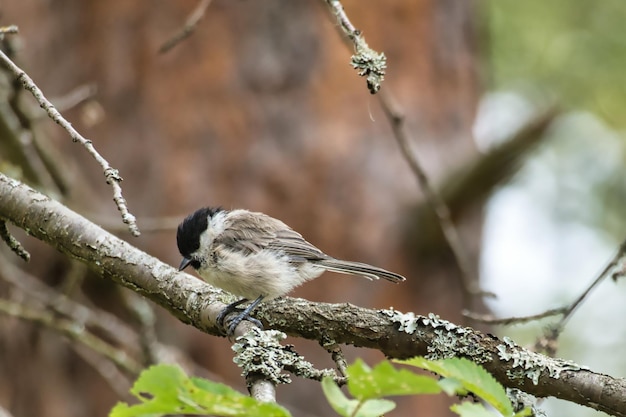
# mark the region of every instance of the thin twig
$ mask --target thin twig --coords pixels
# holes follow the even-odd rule
[[[141,225],[142,233],[152,233],[176,230],[177,226],[181,223],[182,216],[160,216],[155,217],[140,217],[136,220]],[[127,230],[112,216],[104,217],[93,214],[93,216],[87,215],[86,217],[93,219],[93,221],[105,229],[113,233],[124,232]]]
[[[582,292],[578,298],[574,300],[571,304],[564,309],[563,316],[560,321],[553,326],[546,332],[545,337],[548,341],[556,340],[573,314],[582,303],[589,295],[604,279],[612,275],[610,273],[618,267],[619,262],[626,254],[626,239],[620,245],[616,254],[603,269],[589,286]],[[537,342],[542,345],[547,342]]]
[[[120,288],[120,294],[127,308],[132,314],[140,327],[139,334],[139,339],[143,358],[142,362],[145,367],[159,362],[159,344],[157,339],[155,326],[156,320],[152,305],[147,302],[144,298],[135,293],[124,288]]]
[[[370,48],[362,35],[361,31],[355,28],[347,16],[343,7],[339,0],[325,0],[331,12],[335,17],[344,34],[354,44],[355,52],[351,59],[351,64],[358,72],[358,76],[366,76],[367,86],[371,94],[375,94],[379,91],[386,72],[386,58],[384,53],[380,53]]]
[[[379,99],[383,109],[392,127],[396,139],[404,156],[414,173],[428,201],[438,218],[445,237],[449,244],[461,271],[460,281],[464,300],[463,305],[468,306],[471,295],[494,295],[479,290],[477,280],[472,272],[472,265],[456,228],[451,219],[450,211],[442,198],[430,185],[426,174],[408,146],[410,142],[405,126],[403,114],[392,105],[389,97],[379,93]],[[370,50],[361,35],[360,31],[355,28],[346,15],[342,5],[338,0],[325,0],[331,11],[336,17],[340,27],[346,36],[354,43],[357,54],[364,49]],[[383,66],[380,82],[384,77],[385,58],[384,54],[380,54]],[[380,84],[377,89],[369,92],[375,93],[379,90]]]
[[[120,184],[122,180],[118,170],[111,167],[107,160],[102,157],[93,145],[92,141],[85,138],[77,131],[73,127],[58,111],[48,99],[44,96],[42,91],[38,88],[30,77],[20,68],[2,51],[0,51],[0,62],[13,73],[17,80],[21,82],[25,89],[29,91],[40,105],[47,113],[49,117],[68,132],[73,141],[81,143],[103,169],[106,182],[112,186],[113,190],[113,198],[122,216],[123,222],[128,225],[129,230],[133,236],[139,236],[140,232],[137,226],[135,216],[128,211],[127,203],[122,194],[122,190]]]
[[[565,313],[566,308],[557,308],[555,309],[551,309],[541,313],[533,315],[520,317],[497,318],[489,314],[481,314],[465,310],[461,314],[475,322],[483,323],[493,325],[507,325],[525,323]]]
[[[379,96],[379,101],[384,112],[391,125],[394,136],[404,157],[414,174],[429,204],[437,216],[444,235],[454,255],[460,270],[460,281],[463,294],[463,305],[469,306],[470,297],[476,295],[490,295],[480,290],[477,280],[474,275],[469,257],[451,217],[450,211],[444,200],[430,184],[428,177],[410,148],[411,139],[406,128],[404,114],[399,111],[386,94],[382,93]]]
[[[10,249],[22,259],[27,263],[30,259],[30,255],[28,251],[26,251],[19,241],[10,233],[7,227],[6,220],[0,219],[0,236]]]
[[[347,378],[347,362],[344,355],[340,345],[336,341],[332,340],[328,340],[321,343],[322,347],[330,353],[332,358],[336,365],[337,371],[340,377]]]
[[[85,327],[102,336],[115,345],[133,354],[138,354],[141,341],[135,330],[116,316],[110,313],[92,306],[88,307],[56,291],[25,271],[15,266],[0,252],[0,278],[10,284],[30,299],[55,312],[55,314],[66,318],[73,322],[78,327]],[[220,377],[210,373],[204,368],[192,361],[177,348],[160,344],[153,347],[153,355],[157,358],[156,362],[178,363],[195,374],[204,374],[212,380],[220,381]]]
[[[7,101],[11,110],[19,123],[19,127],[13,127],[15,134],[20,136],[19,143],[25,158],[20,165],[33,172],[36,183],[49,192],[66,196],[69,190],[69,182],[67,168],[61,167],[58,161],[62,159],[49,145],[49,141],[44,141],[39,138],[35,123],[39,119],[49,118],[46,112],[38,108],[35,110],[33,106],[24,106],[23,95],[28,93],[17,79],[13,79]],[[16,49],[8,47],[5,52],[10,59],[15,59]],[[11,76],[7,73],[7,79]]]
[[[0,278],[7,282],[28,296],[27,298],[40,303],[57,314],[68,318],[78,326],[88,327],[115,343],[128,349],[137,349],[138,337],[134,331],[116,316],[103,310],[99,310],[95,308],[90,308],[59,293],[36,278],[11,263],[0,253]]]
[[[81,85],[73,89],[62,96],[52,99],[54,105],[58,111],[66,111],[72,109],[81,104],[93,98],[98,93],[97,84],[90,83]]]
[[[97,352],[110,360],[123,370],[131,375],[136,375],[141,371],[142,367],[124,351],[114,347],[76,323],[68,320],[60,319],[45,311],[41,311],[27,306],[4,299],[0,299],[0,312],[10,316],[37,323],[64,335],[70,339],[78,342]]]
[[[537,320],[556,315],[562,315],[562,318],[555,324],[549,326],[543,334],[539,337],[535,343],[535,351],[544,351],[551,356],[555,356],[558,345],[557,340],[569,320],[577,309],[589,295],[593,289],[597,287],[603,280],[610,276],[614,278],[616,274],[609,274],[617,269],[620,261],[626,254],[626,239],[620,246],[616,254],[608,263],[588,287],[571,303],[567,306],[548,310],[542,313],[523,317],[495,318],[489,315],[482,315],[464,310],[463,315],[474,321],[484,323],[495,325],[506,325],[522,323]]]
[[[89,271],[87,266],[75,260],[72,260],[61,282],[57,288],[59,298],[62,297],[69,299],[81,291],[82,284],[86,278]]]
[[[130,399],[129,392],[128,392],[132,385],[128,377],[122,372],[110,361],[93,351],[79,344],[72,344],[72,347],[75,352],[79,356],[94,369],[117,395],[120,399]]]
[[[162,54],[167,52],[173,48],[179,43],[191,35],[195,30],[197,25],[204,16],[208,7],[211,3],[211,0],[200,0],[198,4],[191,14],[187,18],[183,27],[166,41],[163,43],[158,52]]]

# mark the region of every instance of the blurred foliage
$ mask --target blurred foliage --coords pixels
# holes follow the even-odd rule
[[[488,0],[487,13],[492,81],[495,88],[527,87],[554,96],[559,103],[565,107],[591,111],[617,129],[626,127],[626,120],[621,115],[626,104],[626,90],[624,70],[626,66],[626,38],[623,34],[626,17],[626,3],[622,0],[607,0],[600,2],[589,0]]]
[[[542,147],[527,163],[491,208],[488,215],[498,220],[485,233],[485,263],[494,268],[484,277],[500,298],[492,304],[500,316],[518,316],[526,308],[528,314],[569,303],[588,285],[626,234],[624,207],[626,203],[626,119],[621,117],[626,105],[626,90],[624,70],[626,66],[626,38],[623,34],[626,20],[626,2],[619,0],[594,1],[590,0],[486,0],[482,6],[487,55],[486,61],[490,92],[482,103],[481,125],[477,137],[484,140],[483,147],[494,146],[493,127],[511,129],[547,102],[562,110],[562,114],[548,129]],[[616,327],[611,317],[623,315],[623,287],[607,281],[582,305],[559,340],[558,355],[609,373],[622,375],[624,370],[621,358],[609,353],[624,349],[623,325]],[[540,322],[499,330],[521,343],[533,344],[542,327],[555,319],[545,319]],[[594,416],[602,414],[548,398],[543,404],[550,415]]]
[[[602,232],[612,240],[621,241],[626,231],[623,208],[626,203],[626,184],[624,180],[626,155],[626,118],[621,117],[626,105],[626,39],[623,35],[623,27],[626,20],[626,2],[619,0],[594,1],[588,0],[525,0],[489,0],[484,3],[486,31],[488,35],[490,87],[496,91],[513,91],[524,96],[537,106],[547,102],[555,104],[565,112],[550,129],[548,143],[521,176],[525,187],[552,213],[553,220],[563,223],[574,221],[588,225]]]
[[[330,377],[325,377],[322,384],[325,395],[337,413],[342,416],[376,417],[395,409],[395,403],[382,397],[393,396],[434,394],[445,392],[450,396],[465,395],[471,392],[505,417],[523,417],[531,414],[531,409],[525,408],[516,414],[503,387],[482,367],[464,358],[450,358],[442,360],[430,360],[417,357],[402,363],[439,374],[443,379],[430,375],[418,375],[406,369],[397,369],[388,361],[383,361],[372,369],[360,359],[348,367],[348,390],[354,399],[348,398]],[[177,366],[161,364],[153,366],[143,371],[130,391],[139,402],[133,405],[121,402],[112,409],[109,417],[153,417],[173,414],[231,416],[249,416],[286,417],[290,415],[288,411],[274,403],[263,403],[240,393],[225,385],[200,378],[189,377]],[[453,405],[452,410],[463,417],[494,416],[494,412],[489,410],[482,404],[469,405],[462,403]]]

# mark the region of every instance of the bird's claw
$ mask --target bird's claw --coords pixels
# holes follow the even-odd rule
[[[244,320],[249,321],[262,330],[263,330],[263,325],[259,320],[249,316],[250,315],[242,313],[233,318],[229,323],[227,333],[229,337],[233,335],[237,326]],[[221,327],[225,328],[224,326]]]
[[[228,337],[232,336],[237,326],[245,319],[251,322],[262,330],[263,330],[263,325],[259,320],[249,316],[249,311],[246,309],[242,309],[238,307],[240,304],[247,300],[240,300],[240,301],[227,305],[219,314],[216,319],[217,326],[225,331]],[[225,321],[228,315],[235,312],[239,312],[238,315],[228,322],[228,327],[226,327]]]
[[[254,324],[262,330],[264,329],[260,321],[249,316],[250,312],[265,298],[261,295],[256,299],[246,308],[242,311],[237,307],[241,304],[249,300],[246,299],[242,299],[226,306],[220,313],[216,319],[217,325],[222,329],[226,330],[224,323],[225,320],[228,315],[236,311],[240,311],[236,317],[229,322],[226,333],[228,337],[232,336],[237,326],[245,319],[246,319]]]
[[[234,306],[229,305],[223,309],[219,314],[216,319],[216,322],[219,328],[225,329],[224,321],[228,315],[236,311],[240,311],[243,310]]]

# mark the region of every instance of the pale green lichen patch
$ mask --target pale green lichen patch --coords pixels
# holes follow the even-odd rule
[[[512,362],[512,369],[507,371],[507,375],[514,380],[520,380],[526,378],[530,379],[534,385],[538,384],[540,376],[544,371],[548,374],[550,378],[559,379],[563,371],[571,371],[588,370],[589,368],[577,364],[568,360],[551,358],[537,353],[526,350],[518,346],[510,338],[504,337],[503,343],[497,346],[498,355],[501,360]]]
[[[386,57],[384,53],[379,53],[373,50],[363,41],[356,43],[356,53],[352,56],[351,61],[353,68],[357,69],[359,76],[366,77],[367,86],[371,94],[374,94],[379,91],[386,72]]]
[[[429,313],[427,317],[422,317],[422,321],[424,325],[429,326],[433,328],[444,327],[447,331],[451,331],[459,328],[460,327],[446,320],[441,319],[437,314]]]
[[[477,363],[484,363],[492,360],[491,354],[478,342],[476,334],[472,331],[458,326],[453,329],[435,329],[433,338],[427,348],[428,352],[425,358],[434,360],[455,357],[466,357]]]
[[[439,330],[435,330],[434,332],[436,336],[432,340],[431,344],[429,344],[427,348],[428,354],[424,356],[426,359],[433,360],[444,359],[459,356],[457,352],[458,344],[458,339],[450,333]]]
[[[279,343],[287,337],[283,332],[272,330],[263,331],[255,327],[243,336],[238,337],[236,342],[232,347],[236,354],[233,360],[242,370],[242,377],[251,374],[261,374],[267,380],[276,385],[281,383],[286,384],[291,382],[289,375],[280,372],[287,370],[299,376],[312,379],[320,380],[325,376],[336,376],[333,370],[317,370],[299,354],[293,350],[293,346],[289,345],[284,346]]]
[[[406,313],[402,313],[391,308],[387,309],[379,310],[379,312],[386,316],[390,318],[392,322],[400,324],[399,330],[408,334],[414,334],[416,331],[418,326],[417,322],[417,318],[413,312]]]
[[[379,311],[390,319],[393,323],[399,323],[399,330],[409,334],[414,334],[421,338],[426,339],[428,353],[425,358],[434,360],[455,357],[467,357],[477,363],[484,363],[492,360],[491,355],[480,342],[478,333],[471,329],[458,326],[431,313],[427,316],[417,316],[413,313],[401,313],[392,309]],[[433,331],[426,331],[429,327]]]
[[[286,334],[274,330],[262,331],[257,328],[253,328],[243,336],[238,337],[236,342],[232,347],[236,354],[233,360],[242,370],[242,376],[246,377],[249,374],[261,374],[267,379],[275,384],[286,383],[292,382],[287,374],[282,374],[285,353],[283,346],[279,343],[286,338]]]

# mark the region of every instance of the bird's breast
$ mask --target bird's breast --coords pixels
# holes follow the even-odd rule
[[[288,257],[275,251],[263,250],[250,254],[244,254],[217,247],[208,259],[207,263],[198,269],[198,274],[206,281],[211,284],[240,297],[252,300],[261,295],[269,299],[279,297],[287,294],[294,288],[311,279],[315,278],[321,274],[324,270],[307,263],[296,263],[290,262]]]

